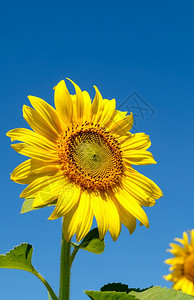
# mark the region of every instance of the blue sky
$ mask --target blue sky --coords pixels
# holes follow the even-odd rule
[[[194,124],[194,37],[194,5],[193,1],[104,1],[17,1],[2,2],[0,23],[1,33],[0,81],[1,85],[1,115],[0,119],[1,133],[1,202],[0,218],[1,238],[0,253],[5,253],[22,242],[28,242],[34,246],[33,264],[48,281],[56,292],[58,291],[61,220],[49,221],[47,219],[51,212],[50,208],[20,215],[22,201],[18,196],[24,187],[10,181],[9,174],[25,158],[11,150],[9,139],[4,135],[9,129],[28,126],[22,118],[22,105],[28,103],[27,94],[38,96],[53,104],[53,87],[62,79],[68,77],[75,81],[82,89],[94,96],[93,84],[98,87],[104,97],[109,99],[116,98],[118,107],[132,110],[136,116],[136,131],[149,134],[152,142],[151,150],[158,164],[151,166],[143,166],[136,169],[152,179],[160,186],[164,194],[154,207],[146,209],[150,223],[150,229],[138,226],[133,235],[129,236],[127,229],[123,227],[117,242],[113,242],[108,233],[105,239],[106,245],[105,252],[99,256],[81,250],[74,262],[71,278],[72,280],[71,299],[88,299],[83,290],[98,290],[105,284],[112,282],[121,282],[133,287],[144,288],[151,285],[172,286],[161,277],[168,272],[168,267],[163,262],[169,255],[165,250],[174,237],[181,237],[183,231],[194,228],[193,211],[194,207],[193,186],[193,177],[194,163],[193,156],[194,138],[193,134]],[[40,300],[47,299],[47,293],[43,285],[32,275],[22,271],[1,269],[0,299]],[[138,104],[146,110],[142,116],[137,108],[132,108]],[[136,97],[130,96],[135,91]]]

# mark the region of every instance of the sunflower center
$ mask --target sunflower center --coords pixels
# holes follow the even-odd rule
[[[86,122],[82,125],[78,125],[70,127],[61,137],[58,146],[58,154],[60,159],[60,163],[65,174],[66,175],[77,184],[78,184],[85,189],[98,190],[106,190],[119,181],[123,172],[123,167],[122,154],[118,143],[114,137],[110,134],[104,128],[97,124],[89,123]]]
[[[191,254],[187,257],[186,257],[184,265],[184,274],[187,278],[188,279],[193,282],[194,282],[194,253]]]

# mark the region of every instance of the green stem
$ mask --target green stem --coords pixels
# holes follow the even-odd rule
[[[79,247],[75,247],[71,255],[70,260],[70,266],[71,266],[76,255],[79,249]]]
[[[53,300],[58,300],[58,298],[55,294],[53,290],[47,281],[35,270],[34,270],[33,274],[39,278],[42,282],[44,284]]]
[[[70,292],[70,272],[71,266],[70,259],[71,245],[71,241],[67,242],[66,242],[62,232],[61,251],[61,258],[60,277],[60,285],[59,296],[59,300],[69,300]]]

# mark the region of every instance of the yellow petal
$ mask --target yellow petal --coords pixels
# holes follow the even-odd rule
[[[174,240],[182,244],[183,245],[184,245],[184,241],[183,240],[179,238],[175,238]]]
[[[132,168],[128,168],[129,172],[127,172],[127,180],[132,182],[146,192],[146,194],[155,199],[157,199],[164,195],[163,194],[159,187],[155,184],[152,180],[136,171]]]
[[[51,215],[50,214],[49,220],[53,220],[59,218],[63,216],[67,213],[78,203],[81,193],[81,189],[72,184],[69,184],[67,181],[67,183],[62,190],[58,198],[55,209],[54,210]]]
[[[121,222],[118,210],[114,202],[112,197],[110,197],[110,195],[103,193],[101,193],[102,199],[104,200],[104,204],[106,207],[106,212],[108,220],[108,229],[110,233],[113,240],[114,241],[116,241],[120,233],[121,229]]]
[[[129,132],[124,135],[118,136],[117,139],[119,143],[121,146],[122,148],[122,144],[129,140],[130,138],[131,140],[131,137],[133,134]]]
[[[154,205],[155,204],[155,200],[147,194],[146,194],[144,190],[143,190],[138,186],[131,182],[126,178],[122,180],[123,187],[130,195],[134,201],[137,201],[140,205],[141,206],[145,206],[149,207]]]
[[[33,208],[36,208],[50,204],[56,199],[57,199],[59,195],[63,189],[65,184],[66,184],[66,180],[63,178],[56,181],[54,181],[50,180],[48,185],[44,187],[42,185],[40,191],[39,190],[33,202]]]
[[[32,146],[36,147],[41,148],[44,150],[48,151],[48,150],[54,153],[56,153],[56,149],[55,144],[50,141],[41,135],[28,129],[24,128],[15,128],[17,129],[10,130],[6,135],[10,137],[12,142],[17,140],[20,141],[24,142]]]
[[[37,111],[32,108],[28,106],[24,105],[23,108],[23,116],[26,121],[34,131],[45,137],[49,140],[53,142],[58,138],[58,134],[56,131],[48,121],[49,120],[45,120]]]
[[[117,200],[113,192],[111,192],[111,197],[115,204],[117,208],[120,218],[121,222],[127,227],[131,235],[133,233],[136,227],[136,218],[129,213]]]
[[[193,247],[190,245],[189,240],[187,233],[188,232],[183,232],[183,239],[177,238],[173,239],[176,241],[180,243],[184,246],[184,250],[188,253],[194,252],[193,251]]]
[[[61,80],[57,85],[55,88],[55,91],[54,98],[56,110],[57,110],[62,120],[66,123],[72,123],[73,113],[73,109],[72,100],[69,92],[67,88],[64,80]]]
[[[123,111],[116,110],[113,123],[117,123],[119,121],[123,120],[126,116],[128,112],[127,111],[123,112]]]
[[[193,228],[190,232],[191,241],[191,245],[193,248],[194,250],[194,230]]]
[[[62,133],[62,128],[61,123],[57,114],[56,110],[50,105],[42,99],[34,96],[29,95],[28,98],[30,102],[36,111],[45,119],[48,124],[49,122],[56,132],[57,133]]]
[[[104,103],[103,111],[101,117],[99,121],[99,124],[101,124],[101,126],[106,126],[107,128],[109,127],[111,122],[113,121],[115,114],[116,103],[115,99],[109,100],[104,99],[103,101]]]
[[[34,160],[30,159],[25,161],[16,167],[13,171],[11,175],[11,180],[13,180],[15,182],[23,184],[28,184],[39,177],[41,177],[50,174],[54,174],[58,172],[59,168],[60,167],[56,164],[54,165],[42,162],[38,160]]]
[[[123,208],[124,208],[131,214],[148,228],[149,226],[149,222],[146,214],[139,204],[131,198],[129,193],[123,189],[119,189],[119,192],[114,192],[115,196],[117,200]]]
[[[122,182],[124,189],[131,193],[133,194],[131,195],[135,195],[141,199],[141,198],[145,199],[149,199],[149,195],[146,193],[144,189],[143,189],[133,181],[131,180],[130,176],[130,175],[123,178]]]
[[[86,121],[90,123],[91,121],[91,100],[90,96],[87,91],[84,91],[82,92],[84,105],[83,120],[83,124]]]
[[[79,121],[78,122],[82,123],[83,113],[83,105],[84,107],[83,98],[82,92],[78,85],[73,82],[73,81],[68,78],[67,78],[74,86],[76,93],[76,106],[75,104],[76,109],[76,113],[74,117],[74,122],[75,122]]]
[[[91,200],[94,214],[97,222],[99,234],[99,238],[102,239],[103,239],[108,229],[108,222],[106,206],[105,200],[102,199],[100,195],[96,194],[94,194],[91,196]]]
[[[71,240],[72,236],[74,235],[76,231],[76,227],[75,218],[77,210],[78,204],[78,202],[77,202],[72,209],[68,211],[65,215],[63,219],[63,233],[64,237],[67,242]]]
[[[184,293],[190,294],[189,293],[191,287],[190,284],[190,282],[186,277],[182,285],[181,289],[183,292]]]
[[[113,134],[119,135],[121,135],[119,136],[124,135],[132,128],[133,124],[133,116],[131,112],[131,115],[129,115],[125,117],[117,122],[113,122],[113,124],[110,128],[109,131]]]
[[[58,181],[59,180],[64,178],[64,177],[63,173],[59,172],[58,173],[53,175],[54,176],[45,176],[36,179],[23,190],[20,196],[22,198],[34,198],[40,190],[41,191],[44,187],[48,186],[54,182]]]
[[[135,150],[137,151],[131,150],[133,151],[124,151],[123,154],[123,158],[124,162],[130,165],[143,165],[152,164],[156,164],[156,162],[153,157],[151,152],[147,151],[139,150]]]
[[[134,181],[130,179],[130,175],[129,173],[128,177],[126,173],[126,177],[123,178],[122,183],[123,186],[138,203],[142,206],[147,206],[149,207],[154,205],[155,203],[155,199],[153,196],[153,192],[149,190],[148,192],[145,190]]]
[[[178,264],[183,264],[185,259],[185,257],[179,256],[180,257],[175,257],[165,260],[165,263],[168,264],[173,264],[171,265]]]
[[[128,151],[139,150],[146,150],[150,147],[151,143],[151,142],[148,135],[146,135],[143,133],[137,133],[132,135],[131,136],[127,141],[125,141],[122,145],[122,150],[125,156],[127,156]]]
[[[76,231],[76,238],[78,242],[84,238],[86,236],[90,229],[92,225],[93,219],[93,210],[91,204],[90,195],[87,193],[82,193],[77,210],[76,219],[77,226]]]
[[[53,152],[49,151],[43,150],[39,148],[28,145],[24,143],[17,143],[19,144],[14,144],[10,146],[17,152],[23,155],[39,160],[46,162],[58,162],[59,158],[58,157],[56,152],[56,154],[52,151]]]
[[[176,290],[178,290],[182,289],[182,287],[185,281],[185,277],[184,276],[182,277],[174,284],[172,288]]]
[[[169,281],[172,281],[173,279],[173,278],[172,274],[168,274],[168,275],[163,276],[163,278]]]
[[[187,232],[183,232],[183,243],[185,247],[188,247],[189,245],[189,240]]]
[[[133,233],[136,227],[136,218],[132,215],[126,210],[121,206],[120,207],[120,211],[119,209],[121,220],[121,221],[128,229],[131,235]]]
[[[96,93],[94,99],[92,103],[91,110],[91,118],[93,123],[98,123],[98,122],[100,119],[102,115],[103,111],[103,100],[101,95],[97,87],[95,86],[94,86]]]
[[[186,253],[184,249],[184,248],[181,247],[181,246],[174,243],[170,243],[170,247],[172,247],[172,249],[166,250],[169,252],[177,256],[181,255],[184,256],[186,255]]]
[[[187,283],[186,293],[190,295],[193,295],[194,283],[192,281],[188,280]]]
[[[68,242],[72,237],[76,232],[76,234],[77,241],[79,241],[87,234],[91,227],[93,218],[93,214],[91,206],[91,202],[89,200],[89,195],[82,194],[82,197],[75,204],[72,208],[65,213],[63,221],[63,231],[64,237]]]

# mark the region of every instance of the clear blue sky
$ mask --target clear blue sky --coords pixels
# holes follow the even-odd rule
[[[149,133],[152,143],[151,150],[158,164],[136,168],[145,175],[153,179],[161,188],[165,196],[157,202],[156,206],[146,209],[150,223],[150,229],[138,226],[133,235],[129,236],[128,231],[123,227],[118,241],[113,243],[108,233],[105,239],[106,245],[105,252],[99,256],[81,251],[75,260],[72,270],[72,300],[88,299],[82,290],[91,289],[98,290],[105,284],[111,282],[121,282],[133,287],[146,287],[152,285],[171,286],[161,276],[168,273],[168,268],[163,262],[169,255],[165,251],[172,239],[182,235],[182,231],[194,228],[193,211],[194,207],[193,184],[194,161],[193,157],[194,137],[193,133],[194,121],[194,1],[188,1],[108,1],[22,1],[9,0],[1,2],[1,15],[0,19],[1,37],[0,77],[1,87],[1,115],[0,119],[1,133],[1,197],[0,223],[1,233],[0,253],[4,253],[22,242],[31,243],[34,247],[33,264],[50,283],[56,292],[58,290],[59,268],[59,250],[61,234],[61,220],[53,221],[47,219],[52,210],[48,208],[20,215],[22,200],[18,197],[23,187],[10,181],[9,174],[25,158],[11,150],[10,142],[4,133],[13,128],[27,126],[22,116],[22,104],[29,104],[27,94],[38,96],[53,104],[53,87],[62,79],[69,77],[94,97],[93,84],[97,85],[104,97],[109,99],[116,98],[118,106],[123,105],[138,115],[139,111],[131,106],[142,103],[139,97],[129,99],[123,103],[134,90],[153,110],[153,116],[150,109],[144,111],[144,117],[136,117],[137,131]],[[41,282],[30,274],[22,271],[1,269],[0,299],[37,300],[47,299],[47,293]]]

